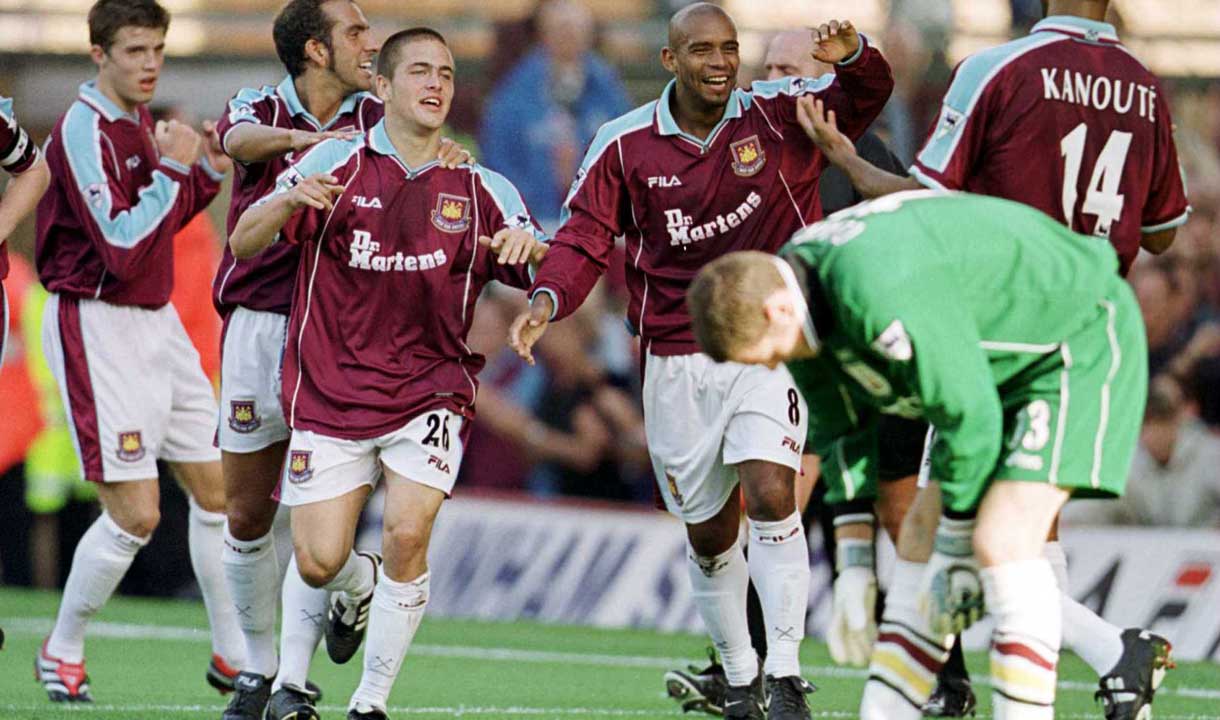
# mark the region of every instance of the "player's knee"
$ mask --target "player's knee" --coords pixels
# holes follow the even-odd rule
[[[1010,559],[1013,538],[995,523],[983,523],[976,527],[973,537],[973,546],[976,558],[982,566],[989,567],[1000,564]]]
[[[321,554],[313,552],[308,549],[297,548],[296,553],[297,567],[302,580],[311,587],[316,588],[323,587],[332,580],[342,568],[345,558],[329,558]]]
[[[739,465],[739,476],[745,498],[748,516],[756,520],[772,522],[788,518],[795,510],[795,472],[791,469],[774,463],[759,461],[748,461]]]
[[[245,503],[239,503],[229,502],[226,509],[229,532],[235,539],[245,541],[252,541],[263,537],[270,532],[275,516],[275,505],[269,509],[247,507]]]
[[[409,558],[426,553],[430,534],[430,526],[426,523],[408,520],[391,523],[387,523],[383,531],[383,546],[387,552],[392,552],[396,557]]]
[[[150,537],[159,525],[160,517],[160,509],[153,505],[145,508],[137,507],[126,508],[122,513],[110,514],[115,523],[125,532],[136,537],[143,538]]]
[[[883,497],[876,505],[876,510],[878,521],[892,540],[899,539],[904,518],[908,507],[889,501]]]

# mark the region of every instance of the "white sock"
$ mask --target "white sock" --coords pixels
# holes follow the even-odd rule
[[[861,701],[860,716],[863,720],[919,720],[922,716],[922,708],[935,688],[937,674],[948,658],[953,636],[935,636],[928,626],[927,620],[919,610],[917,599],[926,564],[899,559],[895,561],[879,634],[870,660],[869,675]]]
[[[278,690],[285,684],[304,689],[312,659],[324,633],[327,614],[329,591],[319,588],[313,588],[306,584],[299,574],[294,557],[289,557],[289,565],[283,581],[282,596],[282,623],[280,643],[279,672],[273,685],[273,691]]]
[[[374,590],[375,576],[372,562],[366,556],[361,556],[352,551],[344,565],[330,582],[324,586],[328,591],[345,593],[354,600],[362,599]]]
[[[758,658],[751,644],[748,627],[746,604],[749,574],[745,558],[739,544],[735,543],[727,550],[718,556],[707,558],[697,556],[688,544],[688,572],[691,582],[693,599],[716,648],[720,654],[729,684],[733,686],[747,686],[758,676]]]
[[[122,530],[104,511],[81,538],[75,550],[72,565],[64,590],[56,622],[47,642],[46,650],[50,656],[71,663],[79,663],[83,660],[85,632],[88,621],[109,599],[130,566],[136,554],[151,539],[137,537]]]
[[[1088,663],[1100,677],[1110,672],[1118,662],[1123,652],[1122,630],[1106,621],[1069,595],[1067,560],[1060,542],[1046,542],[1043,554],[1051,566],[1062,594],[1063,612],[1063,632],[1062,645],[1073,651]]]
[[[247,660],[240,669],[273,678],[278,667],[274,635],[278,593],[279,569],[271,532],[253,541],[238,540],[232,536],[226,523],[224,534],[223,566],[239,624],[244,636]]]
[[[749,573],[758,594],[766,627],[768,649],[764,667],[766,675],[776,677],[800,675],[799,650],[804,634],[810,582],[810,572],[807,540],[799,513],[794,512],[788,518],[772,522],[749,519]]]
[[[1044,557],[1030,560],[1006,563],[980,570],[987,607],[996,620],[990,655],[993,690],[993,712],[996,720],[1053,720],[1058,658],[1062,629],[1062,615],[1060,595],[1053,571]]]
[[[188,543],[191,562],[204,602],[210,625],[213,653],[220,656],[230,667],[243,668],[246,662],[244,638],[227,584],[223,560],[224,554],[224,526],[226,518],[224,514],[205,511],[190,497],[190,509],[188,515]]]
[[[395,581],[383,573],[374,591],[365,648],[361,681],[351,700],[351,707],[366,710],[373,708],[385,710],[389,695],[411,643],[424,615],[429,596],[429,572],[406,582]]]

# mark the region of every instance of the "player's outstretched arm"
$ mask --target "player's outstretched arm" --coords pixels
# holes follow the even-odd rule
[[[20,221],[34,210],[49,184],[51,177],[48,165],[40,154],[31,167],[13,177],[0,200],[0,243],[4,242],[13,232]]]
[[[225,149],[231,158],[245,164],[265,162],[290,152],[298,152],[309,148],[325,139],[340,139],[347,140],[360,135],[360,131],[356,129],[338,130],[316,132],[267,126],[251,122],[242,122],[229,129],[224,138]]]
[[[255,256],[271,245],[290,218],[299,210],[306,207],[327,212],[333,208],[334,199],[344,188],[333,175],[318,173],[301,180],[291,190],[272,195],[263,202],[252,206],[243,213],[229,239],[230,248],[237,259],[244,259]]]
[[[876,166],[859,156],[852,141],[838,129],[835,112],[826,108],[822,100],[806,94],[797,100],[797,120],[810,139],[827,157],[831,163],[843,170],[859,193],[867,198],[874,198],[892,193],[923,188],[921,184],[913,178],[893,174]]]

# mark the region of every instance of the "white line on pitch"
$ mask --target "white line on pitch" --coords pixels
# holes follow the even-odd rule
[[[412,655],[421,656],[549,664],[575,664],[605,667],[625,667],[667,669],[686,666],[690,661],[690,657],[671,657],[542,651],[500,647],[414,644],[410,651]],[[200,628],[136,624],[96,621],[90,623],[88,633],[95,637],[172,641],[210,642],[210,633]],[[44,635],[51,631],[51,619],[32,617],[0,618],[0,627],[13,634]],[[814,678],[842,678],[863,679],[867,677],[867,671],[833,666],[804,666],[801,670]],[[1220,689],[1168,685],[1159,689],[1158,693],[1196,699],[1220,699]],[[1057,686],[1065,691],[1094,693],[1097,685],[1077,681],[1061,680]],[[982,677],[977,680],[987,685],[988,678]]]

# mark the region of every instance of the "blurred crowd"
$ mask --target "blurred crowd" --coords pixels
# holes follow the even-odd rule
[[[487,356],[478,402],[478,415],[458,483],[459,491],[497,491],[644,503],[652,502],[653,474],[644,441],[638,349],[623,320],[626,301],[621,247],[608,275],[575,317],[552,327],[537,350],[538,364],[526,366],[504,345],[509,321],[525,304],[520,293],[493,286],[482,301],[470,337],[471,348]],[[1145,317],[1153,378],[1144,428],[1126,499],[1117,503],[1074,503],[1067,513],[1070,521],[1220,528],[1220,209],[1220,82],[1166,81],[1177,125],[1177,139],[1194,213],[1167,254],[1141,257],[1130,276]],[[598,52],[599,30],[590,12],[576,0],[544,0],[529,20],[500,27],[481,91],[469,107],[455,106],[455,134],[485,164],[505,174],[521,191],[534,214],[550,232],[560,224],[562,200],[599,125],[656,95],[666,78],[658,65],[652,96],[630,97],[613,60]],[[54,384],[41,357],[38,322],[45,297],[29,265],[18,256],[8,285],[13,343],[0,374],[3,422],[0,432],[0,560],[4,584],[57,585],[71,560],[59,548],[71,548],[92,517],[94,494],[80,477]],[[937,113],[952,69],[945,50],[953,29],[952,2],[893,0],[888,27],[875,39],[895,69],[897,88],[874,130],[903,167],[909,164]],[[210,307],[210,283],[223,237],[205,213],[179,239],[175,302],[212,378],[218,371],[219,324]],[[128,592],[162,592],[190,570],[184,558],[174,563],[173,526],[161,526],[164,553],[145,552],[123,587]],[[1040,0],[1012,0],[1013,36],[1023,34],[1041,16]],[[740,85],[765,78],[777,63],[765,61],[741,69]],[[166,502],[186,502],[169,483],[164,486]],[[684,3],[659,0],[658,17]],[[185,513],[163,512],[162,518],[185,517]]]

